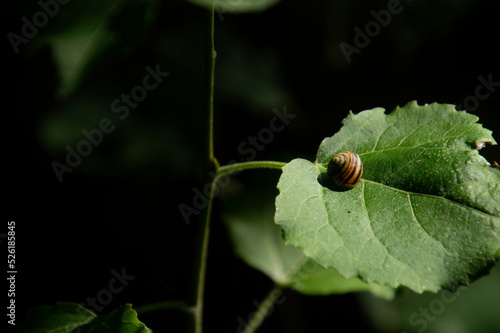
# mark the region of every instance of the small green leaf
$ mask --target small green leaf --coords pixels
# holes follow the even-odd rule
[[[149,333],[153,332],[137,319],[137,315],[129,303],[113,311],[109,314],[98,318],[95,314],[79,305],[80,304],[59,302],[52,306],[43,306],[33,309],[28,312],[28,320],[17,328],[19,332],[28,333],[48,333],[53,332],[64,333],[68,333],[72,332],[77,333],[107,333],[111,332],[134,333]]]
[[[234,13],[240,13],[257,12],[265,10],[270,7],[278,3],[279,0],[220,0],[186,0],[192,3],[203,7],[210,8],[213,2],[215,11],[220,14],[225,12]]]
[[[361,292],[368,291],[379,297],[390,299],[394,296],[394,289],[376,284],[367,284],[356,278],[346,279],[332,269],[326,269],[305,256],[299,249],[283,245],[279,227],[273,223],[274,207],[266,203],[272,202],[272,197],[267,200],[263,200],[262,196],[266,196],[265,190],[258,192],[258,199],[253,200],[247,193],[243,202],[232,202],[229,206],[230,213],[225,217],[236,253],[250,266],[264,273],[280,286],[291,287],[304,294],[315,295],[341,294],[351,292]],[[256,209],[259,205],[263,206]]]
[[[495,144],[490,132],[477,123],[478,118],[473,115],[456,111],[453,106],[436,104],[420,106],[413,102],[387,115],[379,108],[349,115],[343,122],[344,126],[337,134],[324,140],[320,145],[315,163],[297,158],[285,166],[278,185],[280,193],[276,199],[275,222],[281,226],[285,243],[302,249],[306,255],[326,267],[334,268],[345,278],[360,277],[363,281],[396,287],[404,285],[419,293],[426,290],[435,292],[445,287],[467,284],[495,262],[495,254],[500,247],[500,171],[490,166],[477,150],[487,142]],[[343,151],[354,151],[362,158],[364,169],[363,176],[357,188],[342,192],[334,190],[326,173],[326,167],[332,156]]]

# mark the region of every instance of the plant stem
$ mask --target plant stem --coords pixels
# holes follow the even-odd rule
[[[250,162],[245,162],[232,164],[223,166],[217,169],[217,177],[218,177],[235,172],[247,169],[268,168],[276,169],[280,169],[287,164],[285,162],[269,161],[254,161]]]
[[[219,166],[217,160],[214,155],[213,132],[213,126],[214,110],[213,106],[215,61],[216,54],[214,44],[214,3],[209,9],[207,22],[208,28],[206,64],[207,72],[207,105],[209,121],[208,140],[208,155],[207,157],[208,167],[205,171],[205,183],[210,183],[210,194],[207,207],[203,214],[197,240],[195,246],[197,256],[195,262],[194,280],[192,306],[192,315],[193,325],[192,329],[194,333],[202,333],[203,329],[203,316],[204,294],[206,269],[208,249],[210,224],[215,184],[214,180],[209,180],[208,172],[208,168],[217,170]]]
[[[198,254],[196,276],[195,291],[195,304],[193,308],[194,324],[194,333],[202,333],[203,312],[205,279],[206,271],[206,266],[208,250],[210,223],[213,200],[215,183],[213,181],[210,186],[210,195],[207,209],[202,222],[199,238],[196,247]]]
[[[281,288],[275,285],[267,295],[265,299],[261,303],[254,315],[250,320],[248,324],[244,329],[243,333],[254,333],[260,326],[264,320],[268,315],[269,312],[274,306],[277,298],[282,295]]]
[[[247,169],[268,168],[280,169],[287,163],[272,161],[255,161],[253,162],[245,162],[228,165],[220,167],[216,163],[217,171],[216,175],[210,184],[210,194],[208,204],[202,223],[198,240],[196,246],[198,253],[198,259],[196,260],[195,295],[194,305],[192,309],[194,324],[194,333],[202,333],[203,306],[206,268],[206,264],[208,251],[209,235],[211,215],[214,195],[214,190],[217,185],[216,181],[220,176]],[[279,288],[276,287],[267,295],[266,300],[270,299],[271,303],[264,301],[258,312],[251,321],[256,329],[263,320],[261,312],[265,314],[269,311],[269,307],[277,296],[274,290]],[[269,305],[266,308],[265,304]]]
[[[209,118],[209,145],[208,149],[209,157],[210,162],[215,163],[216,167],[218,166],[214,153],[214,139],[213,130],[214,108],[214,96],[215,74],[215,65],[216,55],[214,39],[214,5],[213,2],[209,12],[208,25],[208,43],[207,50],[206,63],[208,71],[208,90],[207,103]]]
[[[217,177],[237,171],[246,169],[265,168],[273,168],[278,169],[284,166],[286,163],[269,161],[239,163],[221,167],[214,155],[214,104],[215,66],[216,53],[214,43],[214,5],[213,2],[209,11],[208,24],[208,43],[206,60],[207,76],[207,107],[209,116],[208,145],[208,159],[210,167],[216,170],[217,174],[210,182],[210,194],[208,204],[203,216],[196,245],[197,257],[195,263],[195,277],[193,298],[191,310],[193,322],[193,333],[202,333],[203,329],[203,313],[205,280],[209,239],[210,223],[213,202],[215,183]],[[256,328],[244,332],[252,332],[258,327],[265,317],[276,297],[275,292],[270,294],[265,298],[271,300],[270,302],[264,301],[260,307],[258,313],[252,318],[250,327]],[[156,307],[169,306],[167,303],[160,304]],[[183,310],[190,309],[182,306]]]

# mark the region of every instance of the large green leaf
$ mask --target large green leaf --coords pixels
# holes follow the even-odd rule
[[[274,5],[280,1],[278,0],[186,0],[192,3],[205,7],[210,8],[214,3],[214,8],[216,12],[244,13],[249,12],[255,12],[262,11]]]
[[[285,243],[298,247],[308,256],[324,266],[333,268],[346,278],[359,276],[362,280],[395,287],[404,285],[420,293],[427,290],[435,292],[444,287],[454,287],[460,284],[468,284],[473,277],[481,275],[495,260],[495,254],[500,248],[500,170],[492,167],[477,151],[486,142],[495,143],[490,132],[477,123],[478,118],[473,115],[456,111],[453,106],[436,104],[418,106],[415,101],[387,115],[379,108],[349,115],[343,122],[344,126],[337,134],[324,140],[320,145],[315,163],[297,158],[285,166],[278,185],[280,192],[276,199],[275,222],[281,226]],[[326,174],[326,167],[332,156],[343,151],[354,151],[362,158],[364,169],[363,177],[356,188],[344,192],[335,190]]]
[[[111,332],[134,333],[149,333],[153,332],[137,319],[137,313],[132,309],[130,304],[127,304],[102,317],[98,317],[93,313],[78,304],[59,302],[52,306],[42,306],[34,309],[28,312],[28,320],[17,328],[19,332],[28,333],[47,333],[51,332],[66,333],[74,332],[75,333],[107,333]]]
[[[250,266],[264,273],[278,285],[293,288],[302,293],[312,295],[341,294],[351,292],[361,292],[368,291],[377,296],[390,300],[394,295],[394,289],[376,284],[367,284],[356,278],[347,279],[343,277],[333,269],[326,269],[307,257],[298,249],[294,247],[283,245],[280,229],[273,221],[274,208],[272,204],[273,193],[270,193],[264,189],[258,189],[254,194],[248,189],[242,198],[233,199],[228,206],[228,213],[225,218],[236,253]]]

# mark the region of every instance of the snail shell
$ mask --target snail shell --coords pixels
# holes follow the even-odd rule
[[[363,166],[360,158],[357,154],[352,152],[346,151],[347,152],[342,152],[334,156],[328,165],[327,174],[332,177],[336,184],[342,188],[347,189],[351,189],[355,187],[359,182],[361,178],[363,170]]]

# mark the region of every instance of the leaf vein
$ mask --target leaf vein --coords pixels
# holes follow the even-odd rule
[[[476,213],[487,216],[489,218],[498,218],[495,216],[493,216],[484,212],[473,207],[467,206],[465,205],[452,200],[446,197],[438,196],[430,194],[413,192],[400,189],[388,186],[381,183],[365,179],[361,179],[362,182],[367,182],[375,185],[380,186],[399,192],[406,194],[410,193],[409,194],[421,196],[438,199],[444,200],[448,201],[453,204],[461,207],[467,209],[472,209],[476,211]]]
[[[428,233],[422,225],[416,216],[414,211],[413,204],[411,197],[409,193],[407,193],[407,197],[410,205],[410,208],[412,216],[415,221],[428,236],[433,239],[443,248],[447,255],[450,255],[449,251],[446,248],[439,240]]]
[[[362,197],[363,207],[370,223],[370,228],[372,232],[373,238],[375,240],[379,243],[380,243],[382,247],[385,251],[386,258],[384,258],[384,262],[386,261],[387,257],[391,257],[413,272],[421,281],[425,281],[425,279],[420,276],[416,270],[407,263],[404,262],[400,259],[391,254],[387,247],[385,246],[379,238],[377,238],[371,224],[372,219],[370,217],[369,211],[366,205],[364,186],[364,182],[363,184],[362,191]],[[368,240],[366,240],[363,244],[363,248],[365,243],[366,244]],[[381,267],[385,270],[384,266]]]

